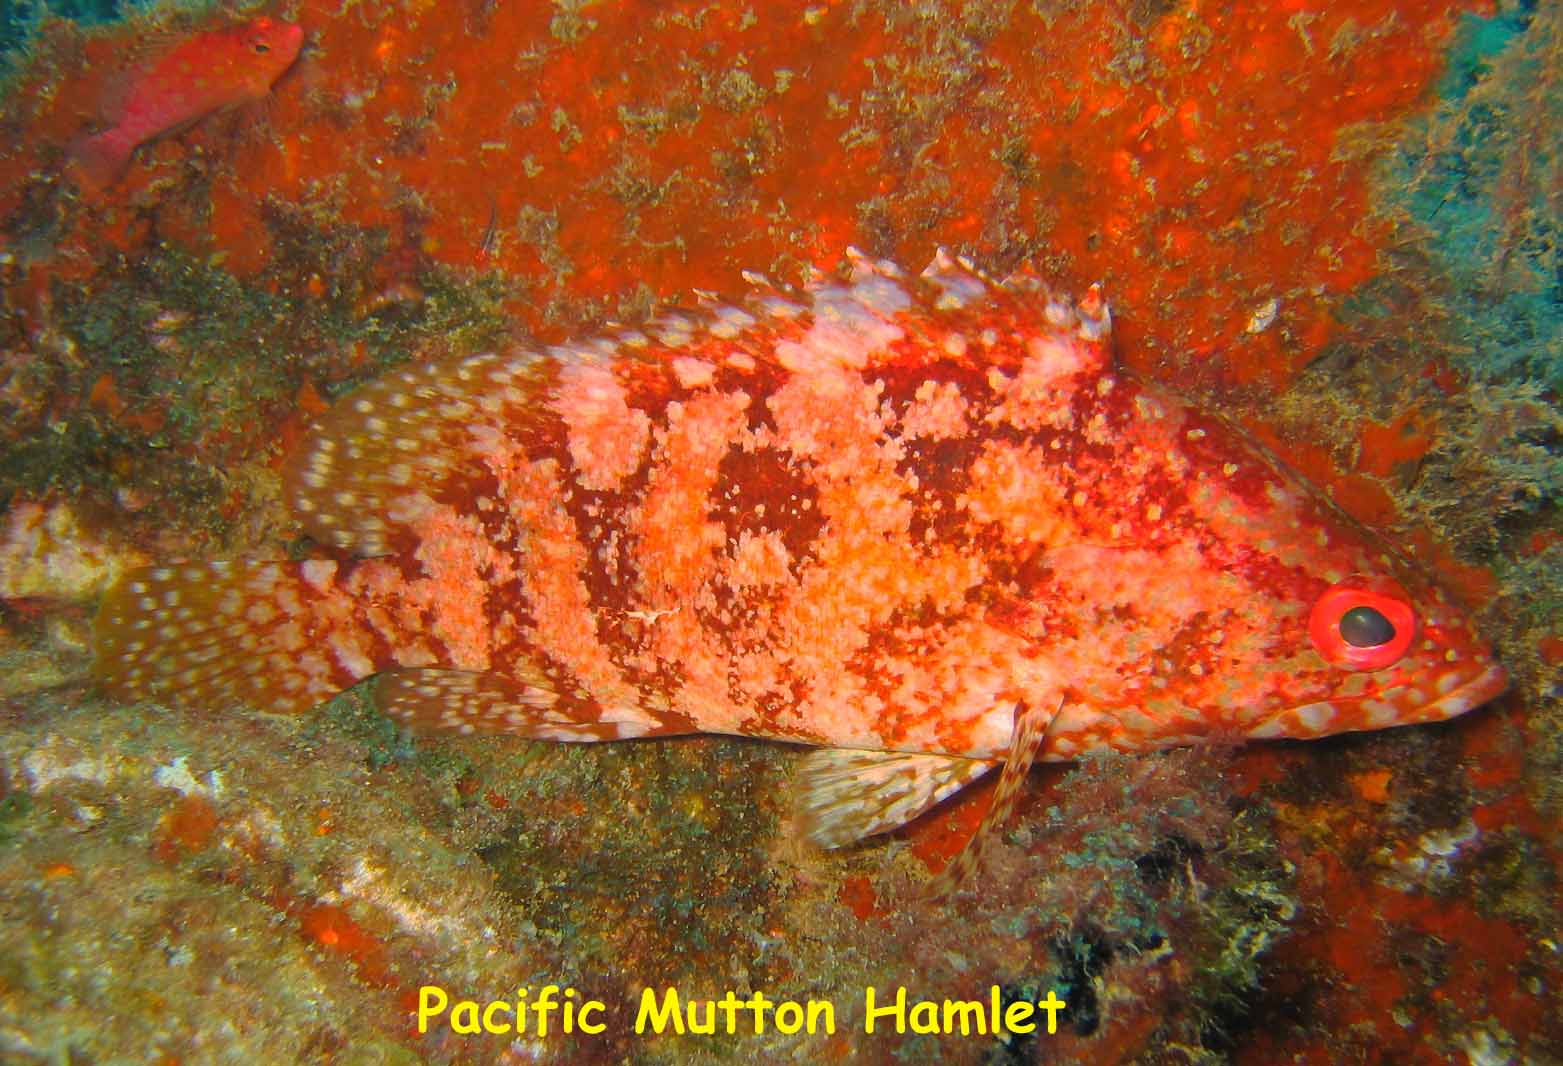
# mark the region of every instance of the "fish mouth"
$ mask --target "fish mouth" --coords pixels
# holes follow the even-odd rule
[[[1252,739],[1310,739],[1346,732],[1368,731],[1448,720],[1479,707],[1502,693],[1508,686],[1508,673],[1500,664],[1492,663],[1461,680],[1459,674],[1446,674],[1438,680],[1445,683],[1453,676],[1455,681],[1431,699],[1423,686],[1403,685],[1387,690],[1376,696],[1342,700],[1327,700],[1287,709],[1268,718],[1247,731],[1246,736]]]
[[[1473,673],[1451,671],[1418,683],[1401,684],[1385,690],[1375,697],[1358,699],[1354,704],[1361,723],[1357,728],[1376,729],[1449,720],[1475,709],[1499,695],[1508,687],[1508,673],[1502,666],[1494,662]]]
[[[1503,693],[1508,687],[1509,677],[1505,667],[1493,662],[1486,669],[1417,709],[1417,717],[1422,720],[1444,720],[1458,716],[1483,705]]]

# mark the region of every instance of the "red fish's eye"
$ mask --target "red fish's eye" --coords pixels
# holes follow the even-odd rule
[[[1352,577],[1331,586],[1314,605],[1309,621],[1309,636],[1314,646],[1325,659],[1347,669],[1368,671],[1384,669],[1402,658],[1409,649],[1417,631],[1417,617],[1403,589],[1388,579]]]
[[[1370,648],[1382,646],[1394,640],[1396,633],[1394,626],[1382,612],[1372,606],[1360,605],[1350,609],[1342,615],[1339,624],[1340,634],[1348,644],[1360,648]]]
[[[264,42],[256,42],[253,46],[255,53],[264,54],[270,52],[270,46]]]

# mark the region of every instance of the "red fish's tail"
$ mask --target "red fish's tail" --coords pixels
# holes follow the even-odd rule
[[[67,156],[74,163],[81,178],[95,189],[103,189],[119,181],[127,170],[135,144],[123,135],[118,126],[100,133],[78,137],[67,146]]]
[[[381,668],[372,633],[339,581],[336,562],[315,561],[299,563],[213,562],[146,568],[127,573],[104,597],[94,627],[95,674],[110,694],[123,699],[154,699],[194,709],[244,703],[265,710],[290,713],[308,709]]]

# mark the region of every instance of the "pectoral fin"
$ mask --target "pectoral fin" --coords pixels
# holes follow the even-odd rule
[[[935,898],[947,897],[971,877],[980,865],[982,849],[989,838],[1013,814],[1020,790],[1045,740],[1048,728],[1062,706],[1062,700],[1048,710],[1044,704],[1017,702],[1011,745],[989,808],[975,833],[955,859],[938,874],[931,886]]]
[[[826,848],[838,848],[874,834],[895,830],[996,766],[993,761],[945,755],[846,749],[821,749],[808,754],[798,772],[800,817],[807,839]]]

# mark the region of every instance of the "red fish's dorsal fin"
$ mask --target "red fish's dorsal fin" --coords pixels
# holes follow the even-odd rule
[[[325,416],[284,470],[285,494],[310,535],[325,543],[366,556],[389,554],[426,506],[456,481],[463,483],[493,457],[557,411],[569,422],[569,448],[587,489],[614,487],[639,460],[650,430],[646,412],[628,407],[615,375],[629,367],[662,379],[667,388],[695,389],[721,371],[734,373],[738,387],[762,363],[790,373],[860,359],[895,359],[894,342],[908,330],[949,326],[954,344],[972,307],[1014,306],[1016,322],[1043,319],[1055,334],[1038,359],[1057,349],[1062,374],[1093,369],[1104,356],[1110,316],[1097,291],[1078,305],[1055,295],[1028,274],[997,283],[942,251],[916,279],[905,278],[895,266],[851,250],[838,274],[815,276],[798,292],[780,290],[758,275],[745,275],[753,289],[737,304],[707,302],[697,309],[668,311],[642,326],[546,351],[513,350],[400,368],[342,398]]]
[[[594,742],[695,733],[693,723],[678,715],[634,708],[604,708],[565,701],[544,674],[531,672],[522,680],[492,673],[436,668],[411,668],[388,671],[374,681],[375,704],[389,717],[421,732],[454,732],[464,734],[510,734],[537,740],[564,742]]]
[[[196,12],[170,12],[154,16],[158,21],[138,26],[133,40],[116,52],[116,66],[101,83],[96,102],[96,118],[101,126],[118,128],[138,142],[179,133],[180,128],[168,128],[147,110],[155,110],[171,89],[205,74],[201,64],[211,62],[211,50],[205,43],[211,32],[210,26],[203,32],[204,19]],[[183,123],[183,129],[194,123]]]
[[[320,608],[346,604],[338,586],[337,563],[325,561],[309,563],[220,561],[145,568],[127,573],[103,598],[94,627],[95,675],[110,693],[122,699],[154,699],[189,708],[245,704],[269,711],[289,713],[305,711],[374,672],[374,636],[352,612]]]
[[[800,823],[809,841],[826,848],[839,848],[870,836],[899,828],[998,765],[988,760],[938,754],[850,749],[821,749],[808,753],[798,770]]]
[[[924,270],[910,277],[890,261],[874,259],[849,246],[839,267],[831,273],[812,270],[801,288],[781,287],[760,273],[742,272],[751,289],[735,302],[722,302],[710,294],[698,293],[699,306],[691,310],[670,310],[640,328],[623,330],[588,346],[611,356],[631,358],[678,373],[679,357],[695,353],[712,364],[743,371],[766,363],[789,373],[840,365],[872,373],[877,365],[897,362],[904,350],[896,344],[910,333],[923,334],[925,352],[951,354],[986,336],[967,337],[961,332],[975,327],[971,312],[978,308],[986,321],[1011,316],[1014,329],[993,331],[995,341],[1020,339],[998,333],[1018,333],[1030,326],[1031,339],[1074,340],[1074,369],[1105,370],[1112,315],[1097,285],[1078,303],[1054,291],[1031,271],[1016,272],[999,282],[941,247]]]
[[[118,52],[116,68],[106,76],[99,90],[96,105],[98,121],[107,126],[117,125],[124,118],[127,107],[135,96],[138,84],[144,78],[191,36],[193,27],[166,24],[141,28],[133,42]]]
[[[1059,295],[1026,263],[998,282],[963,257],[954,257],[941,246],[918,277],[942,290],[935,303],[935,309],[946,310],[994,300],[1000,293],[1031,299],[1040,305],[1045,319],[1089,342],[1105,342],[1111,332],[1111,313],[1100,284],[1093,284],[1077,302]]]
[[[400,368],[350,393],[324,414],[309,437],[284,468],[284,493],[300,521],[317,541],[364,556],[388,555],[405,523],[440,492],[470,459],[470,447],[480,435],[526,422],[540,397],[542,360],[536,353],[520,351],[509,354],[485,353],[450,362],[433,362]]]
[[[960,852],[930,885],[930,894],[937,899],[947,898],[969,881],[980,865],[982,849],[992,834],[1012,816],[1023,784],[1046,739],[1048,727],[1062,708],[1062,701],[1051,707],[1041,702],[1019,701],[1016,706],[1011,746],[989,808],[976,831]]]

